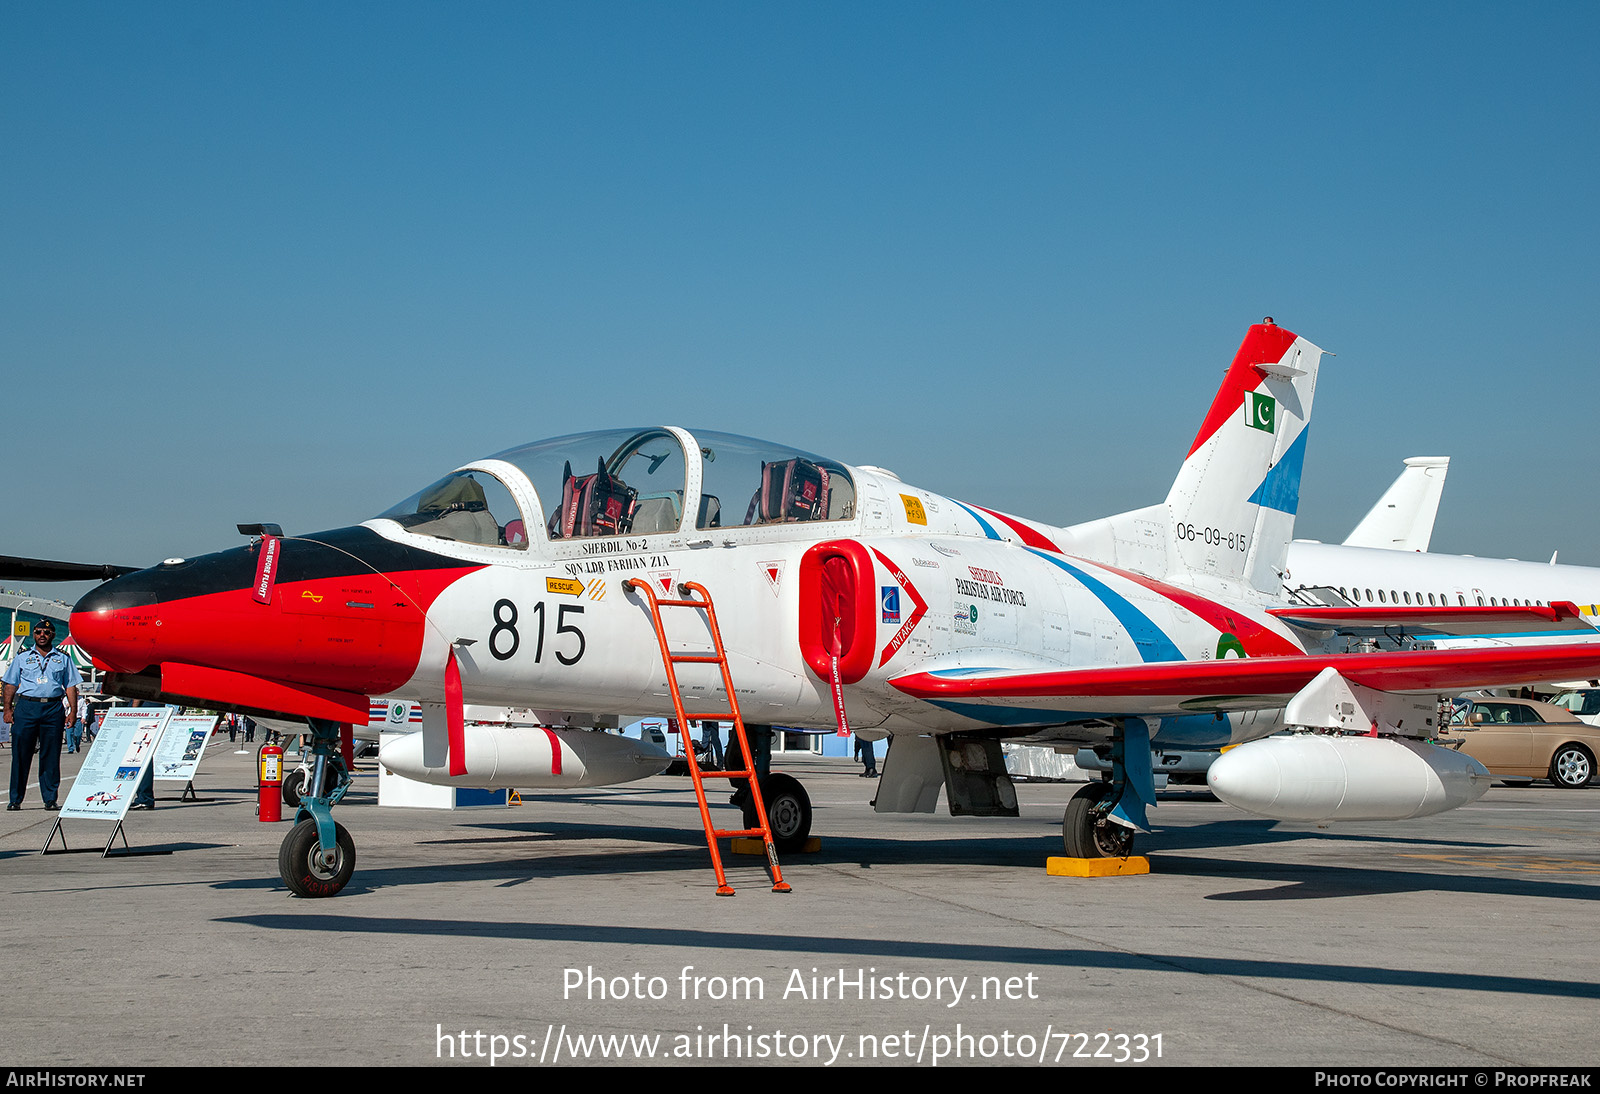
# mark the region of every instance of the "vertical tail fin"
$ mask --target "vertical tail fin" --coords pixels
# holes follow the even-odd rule
[[[1060,533],[1064,551],[1155,577],[1197,585],[1217,585],[1243,592],[1247,586],[1274,598],[1282,596],[1281,578],[1296,513],[1308,422],[1322,350],[1268,320],[1249,328],[1164,503],[1072,526]]]
[[[1426,552],[1428,548],[1449,465],[1449,457],[1411,457],[1404,460],[1405,469],[1346,539],[1343,545],[1350,546]]]
[[[1168,559],[1168,576],[1244,583],[1271,595],[1281,593],[1280,573],[1284,565],[1296,513],[1307,432],[1322,350],[1269,320],[1249,328],[1165,501],[1174,540]]]

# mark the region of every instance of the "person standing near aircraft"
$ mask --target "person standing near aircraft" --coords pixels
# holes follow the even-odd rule
[[[70,723],[68,732],[67,749],[68,753],[77,753],[82,745],[88,707],[87,697],[80,694],[74,709],[68,716]]]
[[[20,810],[36,750],[40,756],[40,792],[47,810],[56,810],[60,778],[59,769],[67,707],[76,712],[81,674],[67,655],[54,647],[55,627],[51,620],[43,620],[33,627],[34,648],[14,658],[1,679],[5,717],[12,724],[14,741],[8,811]]]
[[[874,742],[857,737],[855,747],[857,758],[861,760],[864,769],[860,776],[866,778],[877,778],[879,774],[876,765]]]
[[[701,745],[702,749],[712,761],[717,769],[725,768],[724,752],[720,722],[715,720],[703,720],[701,724],[702,730]]]

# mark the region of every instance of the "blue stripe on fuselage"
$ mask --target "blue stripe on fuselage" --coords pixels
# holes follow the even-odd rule
[[[1002,538],[985,518],[973,509],[957,500],[955,503],[969,513],[978,523],[987,537],[992,540],[1001,540]]]
[[[1027,548],[1030,552],[1068,572],[1103,603],[1113,614],[1133,639],[1142,661],[1171,661],[1182,662],[1188,660],[1169,637],[1147,616],[1126,599],[1089,574],[1056,556],[1034,548]]]

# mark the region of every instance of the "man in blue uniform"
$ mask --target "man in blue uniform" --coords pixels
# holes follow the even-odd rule
[[[81,675],[69,656],[54,647],[55,629],[53,622],[44,619],[33,627],[34,647],[16,656],[0,678],[0,687],[5,715],[13,729],[12,763],[8,810],[19,810],[27,788],[34,752],[40,753],[40,790],[47,810],[56,810],[60,779],[59,767],[67,707],[76,710]]]

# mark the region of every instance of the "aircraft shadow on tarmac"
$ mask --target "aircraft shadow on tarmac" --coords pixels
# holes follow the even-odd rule
[[[1167,830],[1171,842],[1152,852],[1159,875],[1209,878],[1252,887],[1207,895],[1206,899],[1222,901],[1308,900],[1432,891],[1590,901],[1600,899],[1600,876],[1595,884],[1506,872],[1483,852],[1489,848],[1520,852],[1514,845],[1409,840],[1380,836],[1273,831],[1273,821],[1243,819]],[[589,824],[534,820],[470,825],[477,835],[418,841],[418,848],[471,847],[489,854],[466,862],[444,850],[433,861],[390,867],[361,866],[346,892],[347,896],[394,886],[493,881],[506,888],[551,879],[670,872],[711,875],[702,833],[693,829],[624,823]],[[1059,837],[1039,837],[1030,826],[1007,833],[983,820],[963,819],[966,831],[936,839],[824,835],[821,853],[784,856],[791,873],[811,865],[852,865],[860,869],[953,866],[1039,871],[1047,857],[1060,853]],[[1343,865],[1308,856],[1304,860],[1201,857],[1181,853],[1201,847],[1237,847],[1309,840],[1372,846],[1372,866]],[[765,869],[759,856],[724,856],[735,887],[765,884]],[[218,888],[277,888],[278,879],[265,877],[218,882]],[[1401,855],[1439,861],[1439,869],[1395,869],[1396,864],[1414,865]],[[499,847],[514,853],[506,858],[492,855]],[[577,841],[592,841],[594,848],[571,847]],[[549,854],[537,854],[538,845],[550,845]]]
[[[1343,897],[1363,897],[1425,891],[1587,901],[1600,900],[1600,883],[1557,881],[1508,873],[1462,875],[1451,871],[1449,856],[1438,856],[1445,859],[1439,871],[1358,868],[1324,864],[1241,862],[1230,860],[1176,858],[1162,862],[1163,873],[1187,876],[1222,877],[1283,882],[1278,887],[1209,894],[1207,900],[1240,902],[1291,900],[1316,900]],[[1600,870],[1587,876],[1600,878]]]
[[[550,922],[494,923],[418,918],[273,913],[223,917],[216,921],[267,930],[370,934],[380,932],[409,936],[479,937],[519,942],[555,942],[614,945],[624,938],[629,946],[677,947],[725,954],[743,950],[765,953],[791,952],[806,959],[963,961],[1030,966],[1061,966],[1126,971],[1180,971],[1199,975],[1366,984],[1386,986],[1594,999],[1600,998],[1600,984],[1476,972],[1462,973],[1341,964],[1257,959],[1237,956],[1211,957],[1172,953],[1134,953],[1100,949],[1056,948],[939,941],[927,939],[893,940],[607,924]]]

